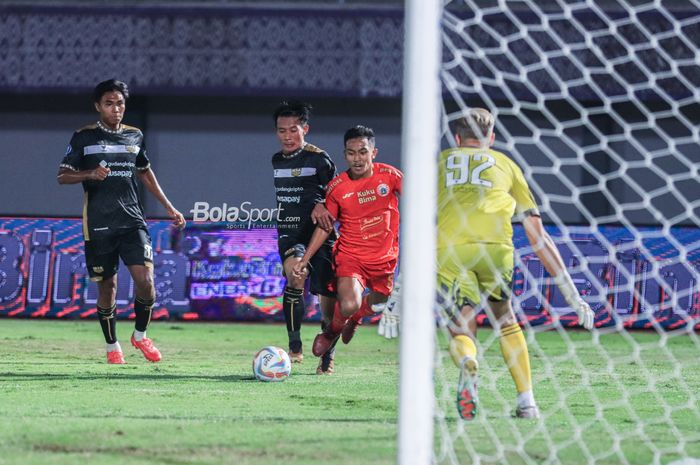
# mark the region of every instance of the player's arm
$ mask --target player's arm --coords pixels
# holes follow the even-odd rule
[[[86,181],[103,181],[110,174],[110,169],[103,166],[98,166],[97,168],[90,170],[75,170],[64,167],[59,168],[57,178],[57,182],[62,185],[65,184],[74,184]]]
[[[89,181],[104,181],[111,171],[103,160],[97,168],[89,170],[81,170],[83,155],[83,145],[80,133],[76,132],[72,137],[67,148],[65,155],[61,162],[57,176],[57,182],[62,185],[65,184],[74,184]]]
[[[318,202],[314,207],[311,214],[311,218],[313,223],[324,230],[330,234],[333,229],[333,224],[334,220],[332,216],[327,209],[324,202]]]
[[[553,278],[563,295],[568,305],[575,310],[579,318],[579,323],[587,329],[591,329],[594,321],[594,315],[589,305],[582,299],[569,274],[562,258],[550,235],[545,230],[540,217],[535,215],[526,215],[523,221],[525,232],[529,241],[544,267]]]
[[[303,277],[310,260],[324,243],[328,238],[332,230],[326,230],[319,226],[317,226],[307,246],[305,254],[297,263],[293,269],[294,274],[299,277]],[[328,191],[326,197],[326,204],[329,212],[334,222],[340,211],[340,207],[334,195],[334,191]]]
[[[320,226],[317,226],[306,249],[304,256],[294,265],[293,272],[295,276],[303,277],[306,268],[310,260],[324,243],[330,235],[330,231],[327,231]]]
[[[403,173],[399,170],[397,168],[396,172],[394,190],[395,191],[397,195],[401,196],[402,194]]]
[[[333,217],[325,206],[325,200],[322,200],[316,204],[311,214],[312,223],[319,226],[330,233],[333,229],[334,218]],[[324,153],[319,163],[320,165],[318,172],[319,183],[325,186],[337,175],[336,167],[331,159]]]
[[[139,177],[144,185],[166,210],[169,216],[173,221],[173,225],[178,228],[183,228],[186,222],[183,215],[173,206],[164,193],[158,182],[156,177],[152,169],[149,167],[145,169],[139,170]]]
[[[510,193],[516,201],[516,210],[523,218],[523,224],[527,238],[545,268],[554,279],[569,306],[576,311],[581,325],[588,329],[593,328],[594,315],[589,305],[582,299],[571,278],[556,246],[551,238],[544,228],[533,195],[528,186],[523,173],[515,163],[509,162],[513,182]]]

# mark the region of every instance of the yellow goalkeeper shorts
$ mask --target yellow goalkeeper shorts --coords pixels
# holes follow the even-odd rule
[[[453,311],[465,305],[475,306],[480,304],[482,294],[492,301],[501,301],[510,299],[514,264],[514,248],[508,244],[493,244],[475,243],[473,244],[464,244],[448,248],[438,249],[437,253],[438,263],[438,292],[440,296],[440,300],[452,303],[450,311]]]

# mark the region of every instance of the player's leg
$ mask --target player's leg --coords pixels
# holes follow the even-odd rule
[[[461,367],[466,356],[476,361],[477,353],[477,348],[475,343],[477,329],[475,305],[469,301],[465,299],[462,303],[460,310],[451,320],[448,326],[448,330],[451,337],[449,351],[452,359],[456,366]]]
[[[528,349],[523,332],[512,309],[511,297],[513,265],[513,248],[506,246],[500,246],[492,245],[484,255],[483,268],[480,272],[484,277],[479,281],[488,295],[488,305],[495,320],[495,327],[500,329],[500,343],[503,356],[517,389],[517,401],[516,416],[524,418],[535,418],[539,416],[532,389],[531,370]],[[488,270],[493,271],[489,276]]]
[[[337,300],[335,296],[332,297],[321,295],[320,294],[319,299],[322,316],[321,329],[322,334],[325,330],[325,329],[330,327],[337,304]],[[334,370],[335,346],[337,342],[337,338],[335,338],[328,350],[320,356],[316,372],[319,375],[324,374],[328,375],[333,374]]]
[[[125,364],[121,347],[118,341],[116,331],[116,299],[118,260],[118,254],[115,243],[107,239],[86,241],[85,246],[86,267],[91,281],[96,282],[98,289],[97,312],[98,318],[106,343],[107,361],[111,364]]]
[[[348,320],[342,330],[341,336],[343,343],[348,344],[353,338],[358,326],[362,323],[363,318],[374,314],[383,312],[394,286],[394,280],[397,261],[393,260],[377,266],[364,266],[367,277],[366,285],[372,290],[362,298],[360,307]]]
[[[365,287],[362,281],[356,277],[348,276],[338,276],[336,279],[337,301],[330,326],[325,328],[322,332],[317,335],[313,344],[313,352],[315,356],[320,356],[326,353],[326,351],[336,343],[347,321],[349,316],[358,311],[361,305],[363,292]]]
[[[358,326],[362,324],[363,318],[379,313],[383,312],[388,298],[388,296],[372,291],[372,292],[365,294],[359,309],[349,318],[342,329],[341,338],[344,344],[348,344],[353,338],[356,332]]]
[[[156,298],[153,269],[153,255],[150,236],[146,230],[140,229],[126,233],[122,237],[119,250],[121,258],[127,266],[135,285],[135,299],[134,303],[135,321],[135,329],[131,338],[131,345],[140,350],[146,359],[152,362],[157,362],[161,360],[161,353],[153,344],[152,340],[147,337],[146,333],[151,320],[153,306]]]
[[[478,368],[476,338],[476,310],[480,297],[477,277],[472,269],[475,258],[474,246],[466,245],[450,251],[438,251],[438,299],[446,320],[450,336],[449,351],[453,361],[460,371],[457,389],[457,409],[460,417],[466,420],[474,419],[478,411],[478,401],[477,382]]]
[[[287,281],[285,287],[283,295],[283,311],[287,328],[289,345],[289,352],[290,360],[294,363],[301,363],[303,359],[303,353],[301,336],[300,331],[303,318],[305,312],[306,304],[304,297],[304,283],[308,273],[301,277],[294,276],[293,267],[299,262],[305,251],[305,246],[301,244],[296,244],[283,252],[283,270]]]
[[[363,295],[365,287],[364,283],[357,277],[353,276],[339,276],[337,279],[337,297],[339,305],[334,315],[332,326],[338,331],[342,329],[346,319],[350,317],[358,311],[362,305]],[[341,321],[343,323],[338,325]]]
[[[477,378],[479,366],[477,358],[477,347],[475,343],[476,335],[476,311],[473,304],[464,304],[449,327],[451,337],[450,341],[449,350],[451,357],[460,370],[460,374],[457,387],[457,407],[460,417],[466,420],[471,420],[476,417],[478,410],[478,403]]]
[[[136,348],[140,350],[146,359],[152,362],[156,362],[160,361],[162,357],[160,352],[153,344],[152,340],[147,337],[146,333],[151,320],[152,312],[152,308],[155,302],[155,292],[152,265],[130,265],[129,269],[136,288],[136,295],[134,303],[135,319],[135,324],[134,331],[131,338],[131,344]]]
[[[489,305],[500,326],[500,343],[503,356],[517,389],[517,401],[516,416],[523,418],[537,418],[539,414],[533,394],[530,363],[528,350],[524,335],[512,310],[510,299],[503,301],[489,301]]]
[[[312,350],[315,356],[322,356],[337,340],[348,318],[359,309],[362,303],[362,297],[365,287],[365,283],[362,266],[354,258],[337,252],[334,257],[334,269],[336,277],[334,288],[336,292],[337,301],[330,325],[326,327],[315,337]]]
[[[116,329],[116,302],[115,302],[117,283],[117,274],[97,282],[98,290],[97,313],[106,344],[107,360],[109,364],[125,364],[122,350],[117,338]]]
[[[310,262],[311,267],[309,281],[310,292],[318,296],[322,319],[321,326],[322,331],[331,324],[337,300],[335,290],[335,276],[333,271],[332,256],[332,248],[328,245],[323,245],[314,256]],[[324,374],[329,375],[334,372],[334,363],[336,339],[332,345],[319,359],[319,363],[317,367],[316,373],[320,375]]]
[[[478,411],[477,376],[479,367],[477,358],[476,333],[477,329],[476,320],[476,305],[468,298],[456,300],[456,305],[462,307],[456,311],[448,324],[448,330],[450,334],[449,352],[454,363],[460,370],[460,374],[457,387],[457,408],[461,418],[468,420],[474,419]]]

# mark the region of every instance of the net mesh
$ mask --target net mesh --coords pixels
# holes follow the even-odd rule
[[[448,126],[472,107],[487,107],[496,117],[494,149],[506,153],[520,166],[536,198],[548,231],[557,244],[580,293],[596,312],[596,330],[589,332],[577,328],[577,319],[535,255],[519,226],[515,228],[514,310],[523,327],[530,352],[535,397],[542,413],[539,420],[512,420],[516,390],[500,351],[498,331],[489,329],[488,313],[480,311],[478,341],[480,410],[474,422],[459,421],[455,406],[457,371],[449,356],[444,307],[438,310],[442,324],[437,334],[435,463],[663,463],[700,458],[700,401],[700,342],[696,334],[700,313],[700,190],[698,171],[700,163],[700,3],[693,1],[533,1],[446,1],[443,19],[443,118],[444,146],[455,145]]]

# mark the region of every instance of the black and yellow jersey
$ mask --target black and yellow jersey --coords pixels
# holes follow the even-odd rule
[[[311,220],[311,214],[316,204],[324,201],[326,184],[337,175],[336,167],[327,153],[319,148],[307,143],[304,147],[289,155],[279,152],[273,155],[272,160],[274,171],[274,181],[277,202],[280,212],[277,226],[279,239],[291,239],[295,242],[307,245],[316,227]],[[332,239],[336,236],[331,234]]]
[[[138,128],[122,125],[120,131],[110,131],[98,123],[81,128],[74,133],[68,146],[60,167],[76,171],[91,170],[101,165],[111,169],[108,177],[102,181],[84,181],[83,232],[86,240],[100,236],[118,233],[135,228],[146,227],[143,208],[139,200],[137,184],[135,178],[136,172],[148,170],[150,166],[143,139],[143,134]]]

